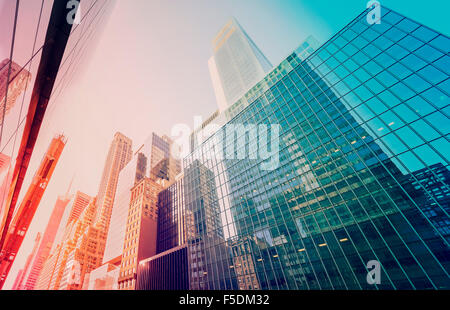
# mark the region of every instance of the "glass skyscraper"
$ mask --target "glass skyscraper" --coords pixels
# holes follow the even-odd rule
[[[367,24],[365,11],[305,59],[300,56],[304,49],[295,51],[245,95],[245,100],[240,100],[223,112],[227,119],[226,125],[193,150],[184,161],[184,196],[185,212],[194,215],[187,242],[190,289],[449,289],[449,179],[448,174],[449,152],[450,38],[426,27],[383,6],[381,24]],[[263,125],[280,124],[278,162],[276,169],[264,170],[260,166],[265,160],[249,156],[243,159],[226,159],[221,154],[228,125]],[[368,281],[370,261],[379,261],[381,276],[379,284]],[[244,130],[245,151],[252,155],[252,135]]]

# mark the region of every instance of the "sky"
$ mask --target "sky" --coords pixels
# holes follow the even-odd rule
[[[22,268],[28,255],[31,251],[36,234],[44,231],[57,196],[65,193],[73,177],[72,193],[78,190],[96,196],[109,145],[115,132],[119,131],[133,139],[133,150],[137,149],[152,132],[169,135],[174,124],[183,123],[193,127],[194,116],[199,115],[205,119],[217,109],[207,63],[212,54],[211,40],[231,16],[235,17],[248,34],[273,65],[277,65],[312,33],[322,44],[365,9],[367,1],[361,0],[172,0],[117,0],[112,12],[102,25],[100,33],[79,65],[73,78],[48,111],[35,148],[21,194],[26,191],[45,151],[54,135],[60,133],[67,135],[68,141],[49,185],[45,193],[6,283],[5,288],[11,288],[18,270]],[[385,0],[380,3],[447,35],[450,33],[450,23],[448,16],[450,1],[442,0]],[[39,8],[34,4],[21,7],[26,17],[27,10],[35,10]],[[8,49],[0,43],[0,56]],[[0,0],[0,10],[6,0]],[[4,38],[0,32],[2,43]]]

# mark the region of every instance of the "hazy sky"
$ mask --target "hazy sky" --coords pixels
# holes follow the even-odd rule
[[[64,133],[69,140],[45,194],[4,288],[10,288],[19,269],[23,267],[26,258],[30,252],[37,232],[44,230],[57,196],[64,193],[71,179],[75,175],[72,191],[80,190],[91,195],[96,195],[105,158],[114,133],[119,131],[131,138],[136,149],[152,131],[161,134],[168,134],[175,123],[185,123],[193,127],[193,116],[202,115],[204,119],[217,109],[208,69],[207,62],[212,53],[210,41],[230,17],[234,16],[271,62],[276,65],[295,49],[310,33],[323,43],[365,9],[367,1],[361,0],[334,1],[330,0],[119,0],[88,58],[80,66],[76,76],[46,115],[22,191],[26,190],[52,137],[58,133]],[[379,2],[448,35],[450,31],[448,16],[450,1],[387,0]],[[22,2],[22,10],[27,11],[27,2]]]

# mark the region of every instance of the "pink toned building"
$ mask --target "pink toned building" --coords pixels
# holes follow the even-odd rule
[[[158,193],[165,187],[164,180],[153,178],[144,178],[132,188],[127,220],[126,232],[123,247],[123,253],[120,268],[118,282],[118,288],[121,290],[134,290],[136,286],[137,272],[138,263],[143,259],[153,256],[157,253],[156,245],[157,239],[157,232],[158,214],[157,205]]]
[[[28,273],[30,269],[31,263],[37,252],[37,250],[41,240],[41,235],[39,232],[36,237],[33,249],[31,253],[28,257],[27,259],[24,267],[18,274],[13,287],[14,290],[23,290],[25,289],[24,285],[25,279],[26,274]]]
[[[33,290],[35,286],[42,269],[45,261],[49,255],[59,226],[65,209],[70,201],[70,197],[67,193],[66,195],[58,197],[51,215],[45,231],[40,245],[37,251],[33,261],[32,265],[27,274],[25,274],[26,281],[23,285],[23,289],[28,290]]]
[[[5,114],[8,114],[9,110],[16,104],[17,99],[20,95],[25,89],[27,83],[31,78],[31,74],[26,70],[16,63],[12,62],[8,59],[4,59],[0,64],[0,111],[3,111],[5,103],[5,98],[7,95]],[[0,124],[3,122],[0,114]]]

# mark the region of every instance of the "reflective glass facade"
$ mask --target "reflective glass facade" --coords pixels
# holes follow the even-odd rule
[[[368,25],[365,11],[304,61],[295,51],[246,95],[247,104],[239,101],[225,112],[229,120],[227,124],[280,124],[278,166],[273,170],[261,170],[262,159],[226,159],[220,155],[225,126],[198,147],[184,160],[184,195],[185,211],[193,215],[188,242],[190,289],[449,289],[449,180],[448,175],[449,149],[450,42],[449,38],[383,7],[381,24]],[[367,263],[373,260],[379,261],[381,268],[381,283],[369,285]],[[244,132],[246,151],[252,155],[251,136]]]
[[[143,260],[139,262],[136,286],[136,290],[189,290],[189,285],[188,262],[186,245],[182,246],[176,247],[170,250],[154,256],[148,259]]]
[[[183,178],[180,178],[166,189],[160,192],[158,196],[158,224],[157,247],[157,252],[158,254],[176,247],[185,244],[188,236],[187,227],[192,227],[193,225],[188,221],[193,217],[188,218],[184,208],[184,185]]]

